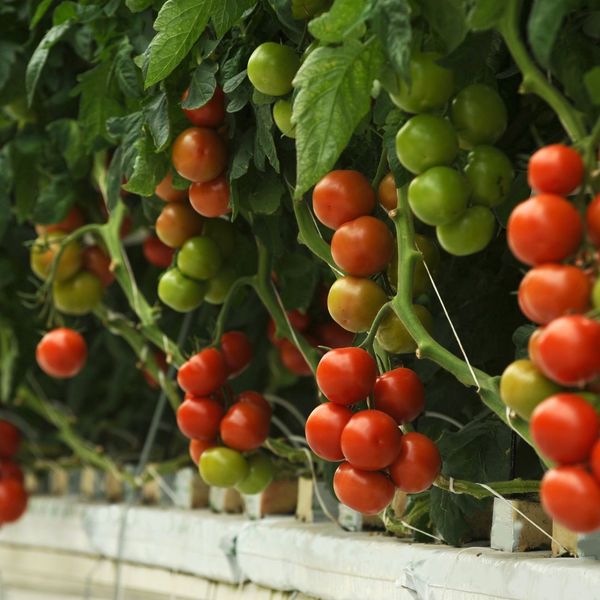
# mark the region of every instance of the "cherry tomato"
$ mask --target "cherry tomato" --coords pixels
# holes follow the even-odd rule
[[[437,239],[444,250],[455,256],[467,256],[481,251],[489,244],[493,237],[495,229],[495,217],[492,211],[484,206],[473,206],[468,208],[459,216],[449,223],[436,227]]]
[[[0,482],[0,524],[4,524],[14,522],[20,518],[24,513],[27,507],[28,498],[24,487],[22,483],[14,479],[5,479]]]
[[[249,470],[248,463],[241,453],[235,450],[224,447],[215,447],[205,450],[201,455],[199,461],[199,469],[201,477],[209,486],[222,487],[233,487],[239,483],[247,477]]]
[[[345,505],[361,513],[369,515],[377,514],[385,509],[393,499],[395,488],[387,476],[380,472],[366,471],[354,468],[349,463],[345,462],[339,465],[334,475],[333,485],[336,496]]]
[[[225,169],[227,165],[227,149],[224,141],[213,129],[193,127],[185,130],[175,139],[172,150],[172,160],[175,170],[183,177],[193,182],[208,182],[219,176]]]
[[[238,274],[234,268],[230,266],[220,267],[220,271],[207,282],[208,286],[205,296],[205,301],[211,304],[218,305],[223,304],[231,287],[238,277]]]
[[[228,374],[225,361],[221,352],[214,348],[207,348],[194,355],[182,365],[178,372],[177,379],[179,386],[185,391],[197,396],[206,396],[216,392],[225,382]]]
[[[197,280],[207,280],[217,275],[222,263],[222,259],[217,245],[212,239],[202,236],[197,236],[187,240],[181,248],[177,256],[177,266],[182,273],[187,276]]]
[[[378,198],[379,202],[387,211],[391,211],[397,208],[398,199],[397,198],[397,190],[395,180],[393,174],[390,172],[382,179],[378,187]]]
[[[262,394],[254,391],[247,390],[247,391],[242,392],[236,396],[236,402],[241,403],[246,403],[251,404],[261,409],[270,419],[272,412],[272,407]]]
[[[372,212],[376,203],[374,191],[366,177],[357,171],[349,170],[334,170],[323,177],[316,185],[313,191],[313,208],[315,215],[320,222],[332,229],[336,229],[345,223]]]
[[[335,322],[327,322],[316,325],[314,329],[314,334],[318,341],[318,344],[330,348],[340,348],[352,345],[354,338],[354,334],[345,330]]]
[[[493,146],[482,145],[476,147],[469,153],[464,172],[471,188],[471,198],[473,203],[490,207],[494,207],[505,201],[509,195],[511,184],[514,178],[514,169],[508,157],[501,151]]]
[[[425,408],[425,389],[417,374],[409,368],[400,367],[382,374],[377,378],[374,388],[374,404],[375,408],[389,415],[400,425],[414,420]]]
[[[293,328],[300,332],[305,332],[308,328],[310,324],[310,318],[307,314],[302,312],[297,309],[290,310],[286,313],[289,321]]]
[[[231,331],[224,333],[221,337],[220,344],[221,350],[230,378],[239,375],[251,362],[253,355],[253,350],[249,340],[245,333],[238,331]]]
[[[185,436],[191,439],[207,440],[208,441],[213,440],[218,436],[220,423],[224,413],[222,405],[218,401],[205,397],[193,397],[185,400],[179,407],[176,414],[178,427]]]
[[[441,471],[441,457],[437,446],[425,435],[415,432],[410,432],[401,437],[398,457],[389,468],[390,475],[393,481],[400,490],[407,493],[419,493],[429,489]]]
[[[532,321],[539,324],[546,324],[561,316],[574,313],[583,313],[587,311],[590,305],[591,285],[589,278],[582,270],[574,266],[550,263],[533,268],[525,275],[519,287],[518,300],[521,311]]]
[[[421,114],[411,118],[401,127],[396,136],[395,143],[397,157],[401,164],[412,173],[419,174],[433,167],[451,164],[457,156],[458,150],[458,140],[456,132],[449,121],[441,116],[428,114]]]
[[[586,210],[586,214],[585,216],[587,232],[590,240],[596,247],[600,247],[600,194],[597,194],[588,206]]]
[[[466,209],[469,196],[469,186],[465,177],[454,169],[444,166],[437,166],[431,168],[412,180],[408,189],[408,201],[412,211],[424,223],[435,226],[447,224],[456,220]]]
[[[173,187],[173,175],[170,170],[159,183],[155,189],[155,195],[162,200],[166,202],[177,202],[184,201],[187,197],[187,190],[180,190]]]
[[[216,86],[214,93],[211,99],[203,105],[197,108],[190,109],[182,108],[183,112],[191,123],[199,127],[210,127],[215,128],[221,125],[225,118],[225,96],[221,86]],[[182,99],[182,103],[189,97],[189,88],[185,90]]]
[[[600,439],[594,445],[590,457],[590,465],[594,476],[597,482],[600,482]]]
[[[316,372],[316,381],[322,393],[332,402],[345,405],[350,405],[364,400],[372,391],[377,375],[377,367],[375,361],[367,351],[356,347],[348,347],[330,350],[320,359]]]
[[[189,454],[193,462],[198,466],[200,458],[204,451],[216,447],[216,440],[198,440],[192,439],[189,443]]]
[[[377,218],[369,216],[364,216],[342,224],[335,232],[331,241],[332,257],[337,266],[351,275],[367,277],[383,270],[392,257],[394,245],[394,238],[385,224]]]
[[[231,406],[221,421],[220,430],[220,434],[223,441],[227,446],[242,451],[249,451],[258,448],[264,443],[267,438],[269,430],[269,417],[262,408],[254,404],[247,402],[238,402]]]
[[[98,277],[104,287],[108,287],[113,283],[115,278],[114,274],[111,270],[111,258],[100,246],[94,245],[84,248],[82,254],[83,268]]]
[[[284,136],[295,139],[296,135],[295,130],[295,126],[292,122],[292,102],[285,100],[279,100],[273,104],[273,119],[277,127]]]
[[[65,314],[77,316],[85,315],[93,310],[99,303],[101,299],[103,291],[102,283],[98,277],[86,271],[82,271],[65,281],[55,281],[53,285],[53,302],[56,309]]]
[[[528,182],[531,188],[537,192],[567,196],[581,184],[585,169],[582,158],[577,151],[563,144],[553,144],[541,148],[532,154],[528,166]]]
[[[67,235],[61,232],[53,232],[38,238],[34,242],[31,248],[30,255],[30,266],[35,275],[44,281],[49,277],[55,257],[58,255],[62,241]],[[81,246],[77,239],[66,244],[58,262],[54,275],[55,281],[63,281],[71,277],[80,270],[82,265]]]
[[[188,203],[169,203],[164,207],[156,221],[156,233],[159,239],[166,245],[172,248],[179,248],[189,239],[199,235],[203,229],[204,220],[192,208]]]
[[[182,274],[180,270],[176,268],[172,268],[164,272],[159,281],[158,286],[158,298],[165,304],[174,310],[180,312],[188,312],[198,307],[203,301],[207,288],[206,282],[197,281],[189,278]]]
[[[298,54],[290,47],[273,42],[265,42],[258,46],[250,56],[247,67],[248,77],[253,86],[261,93],[272,96],[282,96],[288,94],[292,89],[292,81],[300,65]]]
[[[368,330],[379,310],[387,301],[387,296],[381,287],[370,279],[347,276],[336,280],[330,288],[327,301],[329,312],[334,321],[348,331],[356,333]]]
[[[87,345],[84,338],[76,331],[64,327],[55,329],[45,334],[38,344],[36,350],[36,360],[41,369],[50,376],[58,378],[70,378],[78,374],[85,365],[87,358]]]
[[[49,224],[36,224],[35,227],[36,233],[40,236],[50,233],[55,232],[70,233],[81,227],[85,224],[85,219],[83,214],[79,208],[74,205],[70,209],[66,217],[57,223]]]
[[[144,241],[142,247],[144,256],[149,263],[160,268],[168,268],[172,262],[174,254],[174,249],[166,245],[157,237],[153,235],[149,235]]]
[[[191,206],[201,215],[205,217],[217,217],[225,215],[231,212],[229,204],[229,184],[223,174],[215,179],[207,182],[200,182],[192,183],[189,189],[189,197]]]
[[[332,402],[328,402],[319,405],[313,410],[306,421],[305,432],[306,439],[311,449],[316,455],[325,460],[334,462],[343,460],[344,456],[341,446],[341,439],[342,431],[353,415],[352,411],[346,407]]]
[[[275,469],[272,460],[266,455],[262,453],[256,453],[248,458],[249,471],[247,476],[234,487],[244,495],[259,494],[267,488],[273,480],[275,473]]]
[[[592,476],[581,466],[561,466],[547,471],[542,480],[540,488],[540,496],[543,508],[550,517],[568,530],[580,533],[592,532],[600,527],[600,486]]]
[[[414,340],[400,320],[394,312],[389,312],[382,321],[375,337],[383,349],[390,353],[397,354],[411,353],[416,351],[417,346]],[[416,315],[425,329],[430,333],[433,329],[433,318],[428,309],[420,305],[414,304],[413,309]]]
[[[512,253],[522,262],[529,265],[536,265],[548,262],[560,262],[575,252],[581,243],[583,232],[582,222],[578,212],[574,206],[566,200],[558,196],[545,194],[532,197],[516,206],[509,218],[507,226],[507,240]]]
[[[232,223],[224,219],[217,218],[205,220],[202,235],[211,239],[216,243],[223,258],[226,259],[232,256],[236,251],[237,242],[236,239],[236,230]]]
[[[24,483],[24,476],[23,472],[17,463],[9,459],[0,459],[0,481],[4,480],[11,479],[15,480],[21,483]]]
[[[11,422],[0,419],[0,459],[8,459],[13,457],[19,449],[21,442],[21,435],[19,431]]]
[[[282,339],[278,344],[282,364],[290,371],[296,375],[301,376],[311,376],[313,371],[298,348],[291,342],[287,339]]]

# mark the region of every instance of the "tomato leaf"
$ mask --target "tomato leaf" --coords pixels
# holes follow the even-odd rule
[[[68,169],[77,177],[83,176],[89,164],[89,158],[86,154],[83,146],[82,133],[78,121],[71,119],[59,119],[49,124],[47,129],[55,145],[64,159]]]
[[[437,0],[423,0],[421,4],[423,15],[433,29],[445,44],[447,53],[453,51],[465,38],[467,31],[463,1],[461,0],[446,0],[442,3]]]
[[[377,77],[383,62],[383,53],[378,41],[374,40],[366,44],[351,41],[342,46],[333,48],[318,48],[311,53],[301,67],[293,81],[298,93],[294,101],[293,116],[296,123],[297,175],[296,195],[300,196],[329,171],[350,139],[355,128],[369,110],[371,102],[370,93],[373,80]]]
[[[275,266],[278,278],[280,293],[283,304],[289,310],[297,308],[305,310],[311,304],[320,275],[319,266],[316,262],[301,252],[289,252],[284,254]]]
[[[31,19],[29,26],[30,29],[34,29],[35,27],[41,20],[45,15],[52,4],[53,0],[41,0],[37,6],[34,13],[33,17]]]
[[[139,138],[135,145],[137,153],[133,168],[133,172],[127,183],[123,188],[126,191],[144,196],[152,196],[157,185],[160,181],[167,165],[167,160],[164,155],[156,153],[153,141],[153,136],[147,133]]]
[[[153,138],[156,147],[160,152],[165,148],[169,141],[171,133],[171,124],[169,118],[169,108],[167,95],[163,92],[159,92],[149,102],[145,103],[143,109],[146,123]]]
[[[326,44],[340,43],[355,33],[357,29],[365,20],[368,16],[371,8],[371,0],[335,0],[329,11],[311,20],[308,26],[309,32],[317,39]]]
[[[466,5],[466,23],[469,29],[476,31],[490,29],[496,25],[504,12],[505,8],[505,3],[494,0],[467,0]]]
[[[584,76],[584,83],[589,96],[593,104],[597,106],[600,105],[600,66],[596,66],[586,72]]]
[[[33,221],[37,223],[56,223],[65,217],[75,200],[75,190],[72,182],[68,176],[59,176],[51,178],[47,185],[42,188],[38,196],[32,217]]]
[[[404,76],[408,73],[408,68],[410,57],[412,34],[410,15],[411,15],[410,3],[406,0],[381,0],[375,4],[376,11],[374,15],[373,23],[380,37],[384,42],[384,48],[389,59],[397,74]]]
[[[271,113],[271,109],[269,105],[254,106],[256,118],[256,133],[254,149],[254,163],[259,170],[264,170],[264,159],[267,158],[275,171],[279,173],[279,162],[273,137],[273,121]]]
[[[12,188],[12,170],[8,152],[9,146],[6,146],[0,153],[0,241],[3,238],[11,219],[11,208],[10,195]]]
[[[279,177],[274,172],[269,172],[266,177],[261,178],[260,185],[246,199],[250,209],[255,213],[269,215],[274,213],[279,209],[285,189]]]
[[[216,81],[215,74],[218,66],[214,63],[203,62],[195,69],[191,79],[188,96],[182,103],[182,107],[188,109],[198,108],[203,106],[213,97],[216,87]]]
[[[155,0],[125,0],[126,7],[132,12],[140,12],[153,5]]]
[[[120,89],[125,96],[136,99],[141,97],[142,91],[139,69],[136,66],[131,56],[132,47],[127,39],[121,45],[116,57],[115,69],[115,73]]]
[[[221,38],[226,33],[237,23],[244,14],[256,5],[256,0],[209,0],[211,18],[217,37]]]
[[[0,40],[0,89],[2,89],[9,80],[13,66],[16,62],[17,55],[19,51],[19,45],[4,40]]]
[[[253,129],[249,129],[244,132],[240,141],[234,145],[235,151],[231,164],[230,173],[230,180],[234,180],[238,179],[247,173],[253,154],[255,133]]]

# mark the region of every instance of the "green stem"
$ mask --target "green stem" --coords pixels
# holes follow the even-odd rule
[[[371,353],[373,352],[373,346],[377,332],[382,321],[387,315],[392,307],[390,302],[386,302],[380,309],[374,319],[372,323],[367,336],[364,341],[359,345],[366,350]]]
[[[462,480],[451,480],[441,475],[434,482],[435,486],[446,491],[458,494],[467,494],[476,498],[481,499],[495,495],[489,490],[479,484]],[[484,484],[501,496],[513,494],[522,494],[539,493],[540,482],[536,480],[529,480],[515,479],[510,481],[492,482]]]
[[[224,332],[226,320],[236,298],[236,294],[243,286],[252,286],[255,280],[251,277],[241,277],[234,282],[228,292],[224,302],[221,307],[219,313],[215,326],[213,337],[213,345],[219,344],[222,336]]]

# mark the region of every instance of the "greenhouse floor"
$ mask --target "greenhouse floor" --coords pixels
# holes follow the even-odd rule
[[[188,511],[170,508],[136,507],[129,509],[127,527],[121,552],[122,568],[118,569],[119,529],[124,506],[85,503],[69,498],[34,497],[27,515],[17,524],[0,529],[0,600],[67,600],[71,598],[110,599],[118,576],[123,585],[122,599],[157,599],[232,600],[242,598],[261,600],[306,600],[310,597],[337,600],[424,600],[546,600],[576,598],[586,600],[600,597],[600,563],[589,559],[550,558],[547,552],[509,554],[482,547],[454,548],[438,545],[415,544],[377,534],[344,532],[331,523],[303,524],[288,516],[251,521],[240,515],[215,514],[205,510]]]

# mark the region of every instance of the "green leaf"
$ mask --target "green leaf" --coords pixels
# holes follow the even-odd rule
[[[339,43],[344,41],[349,36],[362,24],[369,15],[371,6],[371,0],[335,0],[329,11],[313,19],[308,26],[309,32],[317,39],[324,43],[329,44]]]
[[[16,61],[17,55],[19,51],[19,45],[4,40],[0,40],[0,89],[2,89],[9,80],[11,75],[12,69]]]
[[[56,8],[53,13],[52,21],[54,26],[60,25],[71,20],[75,20],[78,14],[78,7],[77,3],[71,0],[65,0],[59,4]],[[92,6],[87,8],[93,8]]]
[[[324,47],[315,49],[307,58],[296,75],[294,82],[297,92],[293,108],[293,118],[296,124],[297,178],[296,196],[303,194],[327,172],[332,168],[342,151],[349,141],[356,126],[368,112],[371,104],[370,92],[373,81],[379,73],[383,60],[383,51],[374,39],[366,45],[353,40],[342,46],[333,48]]]
[[[584,76],[584,83],[589,96],[593,104],[597,106],[600,105],[600,66],[596,66],[586,72]]]
[[[162,151],[169,142],[171,132],[170,127],[168,100],[166,93],[159,92],[144,105],[143,109],[146,122],[154,140],[154,143],[158,151]]]
[[[34,135],[29,135],[18,138],[18,143],[10,145],[11,168],[13,175],[14,197],[15,197],[14,210],[19,222],[30,219],[37,199],[39,174],[36,168],[42,151],[41,137]]]
[[[4,237],[11,219],[11,207],[10,196],[12,189],[12,170],[8,152],[9,146],[6,146],[0,153],[0,241]]]
[[[82,133],[78,121],[71,119],[60,119],[49,124],[47,129],[55,145],[57,146],[67,165],[68,169],[78,175],[82,174],[83,169],[88,162],[88,157],[84,150],[82,138]]]
[[[34,222],[45,223],[56,223],[65,217],[75,200],[75,189],[72,182],[68,176],[51,177],[47,185],[42,188],[38,196],[32,218]]]
[[[146,9],[154,4],[154,0],[125,0],[126,7],[132,12],[140,12]]]
[[[188,109],[198,108],[205,105],[213,96],[216,88],[216,81],[215,74],[218,66],[214,63],[203,62],[197,67],[192,75],[190,84],[188,97],[182,103],[182,107]]]
[[[33,16],[30,22],[30,29],[33,29],[41,20],[43,18],[53,2],[53,0],[41,0],[37,6]]]
[[[299,252],[286,252],[277,263],[275,267],[278,277],[280,293],[284,305],[288,310],[296,308],[306,310],[311,304],[320,275],[319,264],[303,253]]]
[[[375,6],[376,10],[373,21],[375,27],[379,35],[380,39],[384,40],[384,48],[391,63],[398,75],[404,76],[408,73],[411,49],[412,32],[411,23],[411,8],[408,0],[379,0]]]
[[[466,22],[469,29],[476,31],[489,29],[496,26],[505,11],[505,3],[497,0],[467,0],[466,5]]]
[[[230,180],[234,180],[238,179],[247,173],[253,153],[255,133],[252,129],[247,129],[244,133],[240,142],[235,144],[235,153],[231,164],[230,173]]]
[[[256,5],[256,0],[208,0],[207,4],[210,6],[210,10],[211,20],[218,38],[221,38],[226,33],[239,21],[244,13]]]
[[[244,70],[224,82],[223,91],[228,94],[235,90],[245,79],[247,75],[246,68]]]
[[[267,176],[261,179],[259,187],[248,196],[248,203],[251,211],[255,213],[268,215],[274,213],[279,209],[285,189],[279,177],[274,172],[269,172]]]
[[[67,22],[60,25],[52,27],[44,36],[36,48],[31,57],[27,66],[25,77],[28,105],[32,104],[33,98],[38,81],[51,49],[67,32],[73,23]]]
[[[226,108],[226,112],[232,114],[239,111],[245,107],[249,102],[253,92],[253,88],[249,81],[246,80],[232,92],[228,95],[228,99]]]
[[[260,105],[254,107],[256,118],[256,133],[254,149],[254,160],[255,164],[259,170],[264,170],[264,157],[266,157],[275,171],[279,173],[279,162],[272,133],[274,124],[271,113],[271,109],[269,105]]]
[[[157,185],[162,177],[168,162],[167,158],[163,155],[155,152],[152,136],[146,134],[137,141],[136,145],[137,155],[134,165],[133,172],[126,185],[122,186],[126,191],[144,196],[152,196]]]
[[[423,0],[420,4],[423,15],[433,29],[445,44],[446,52],[450,52],[456,48],[464,39],[467,33],[464,8],[462,0],[445,0],[441,2],[438,0]]]
[[[119,87],[125,96],[136,99],[141,97],[142,93],[140,77],[140,71],[136,66],[131,56],[133,49],[128,39],[122,43],[117,56],[115,66],[115,72]]]

